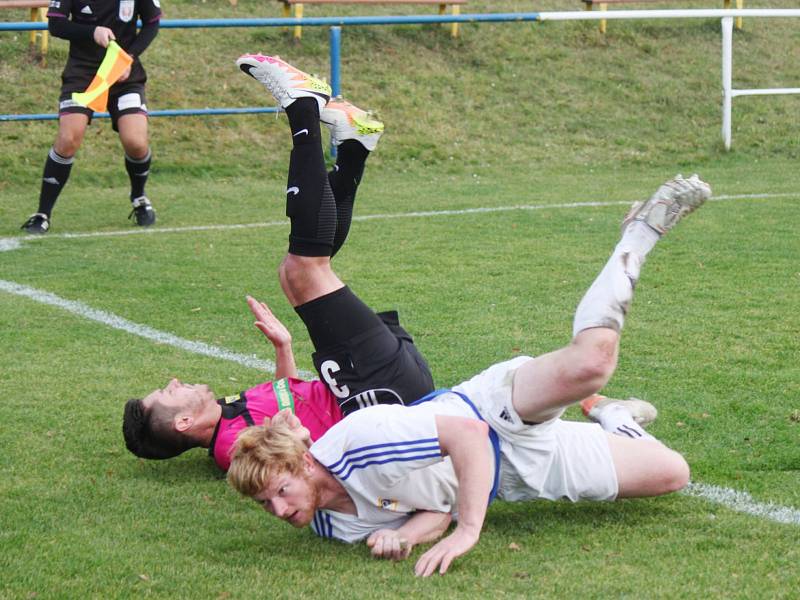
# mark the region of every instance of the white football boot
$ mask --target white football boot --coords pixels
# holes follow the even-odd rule
[[[647,202],[635,202],[623,221],[622,228],[623,232],[632,221],[643,221],[661,235],[672,229],[682,217],[698,208],[711,196],[711,187],[695,174],[685,180],[680,174],[660,187]]]
[[[236,62],[237,66],[245,73],[262,83],[284,109],[290,105],[296,100],[303,97],[312,97],[318,101],[321,113],[331,97],[331,88],[325,81],[297,69],[278,57],[264,56],[260,54],[246,54],[239,57]]]

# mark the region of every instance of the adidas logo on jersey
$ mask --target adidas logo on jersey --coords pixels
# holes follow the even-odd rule
[[[83,7],[80,12],[83,14],[91,15],[93,13],[90,6],[88,5],[87,5]]]
[[[509,412],[508,412],[507,408],[503,408],[503,409],[498,417],[508,422],[513,424],[514,420]]]

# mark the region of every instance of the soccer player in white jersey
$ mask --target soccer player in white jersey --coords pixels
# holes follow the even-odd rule
[[[410,406],[373,406],[350,415],[309,446],[307,431],[288,414],[270,426],[250,428],[240,433],[227,479],[237,490],[259,502],[269,512],[299,528],[310,524],[317,534],[350,542],[366,539],[376,557],[406,559],[414,545],[439,538],[454,518],[457,527],[418,558],[415,574],[445,573],[453,560],[471,549],[478,541],[488,504],[495,496],[512,502],[531,499],[612,500],[617,498],[655,496],[680,490],[689,482],[689,468],[684,458],[641,429],[626,406],[618,402],[584,402],[584,410],[595,423],[577,423],[559,419],[566,407],[602,389],[616,368],[620,333],[645,256],[672,226],[711,196],[710,187],[695,175],[688,179],[679,176],[660,187],[647,202],[635,203],[624,222],[621,240],[577,308],[570,345],[537,358],[519,357],[493,366],[451,390],[436,391]]]

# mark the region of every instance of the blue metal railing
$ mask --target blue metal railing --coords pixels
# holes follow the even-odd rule
[[[538,21],[540,13],[497,13],[490,14],[434,15],[347,17],[275,18],[162,20],[159,27],[168,29],[179,28],[269,27],[314,26],[329,26],[330,79],[333,95],[341,94],[341,74],[340,70],[341,48],[341,26],[348,25],[360,26],[371,25],[426,24],[500,22],[529,22]],[[275,107],[250,107],[244,108],[188,109],[154,110],[147,112],[150,117],[198,116],[209,115],[250,114],[278,112]],[[10,22],[0,24],[0,31],[34,31],[47,29],[47,23],[37,22]],[[58,119],[58,114],[0,114],[0,122],[9,121],[54,120]],[[109,113],[95,113],[94,118],[109,118]]]
[[[374,25],[467,23],[492,22],[522,22],[539,21],[540,12],[533,13],[503,13],[481,14],[443,15],[375,16],[347,17],[262,18],[238,19],[209,19],[161,20],[160,28],[203,28],[236,27],[272,27],[317,26]],[[42,22],[12,22],[10,23],[0,23],[0,31],[26,31],[47,29],[47,24]]]

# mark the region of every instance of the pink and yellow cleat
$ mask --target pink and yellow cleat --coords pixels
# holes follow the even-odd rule
[[[237,66],[245,73],[262,83],[284,109],[300,98],[311,97],[318,101],[320,113],[330,100],[331,88],[325,81],[301,71],[276,56],[272,57],[259,54],[246,54],[239,57],[236,62]]]
[[[384,124],[373,117],[370,113],[359,108],[338,96],[330,101],[322,111],[320,117],[320,121],[329,127],[331,134],[332,141],[336,146],[349,139],[358,140],[369,152],[374,150],[384,130]]]

